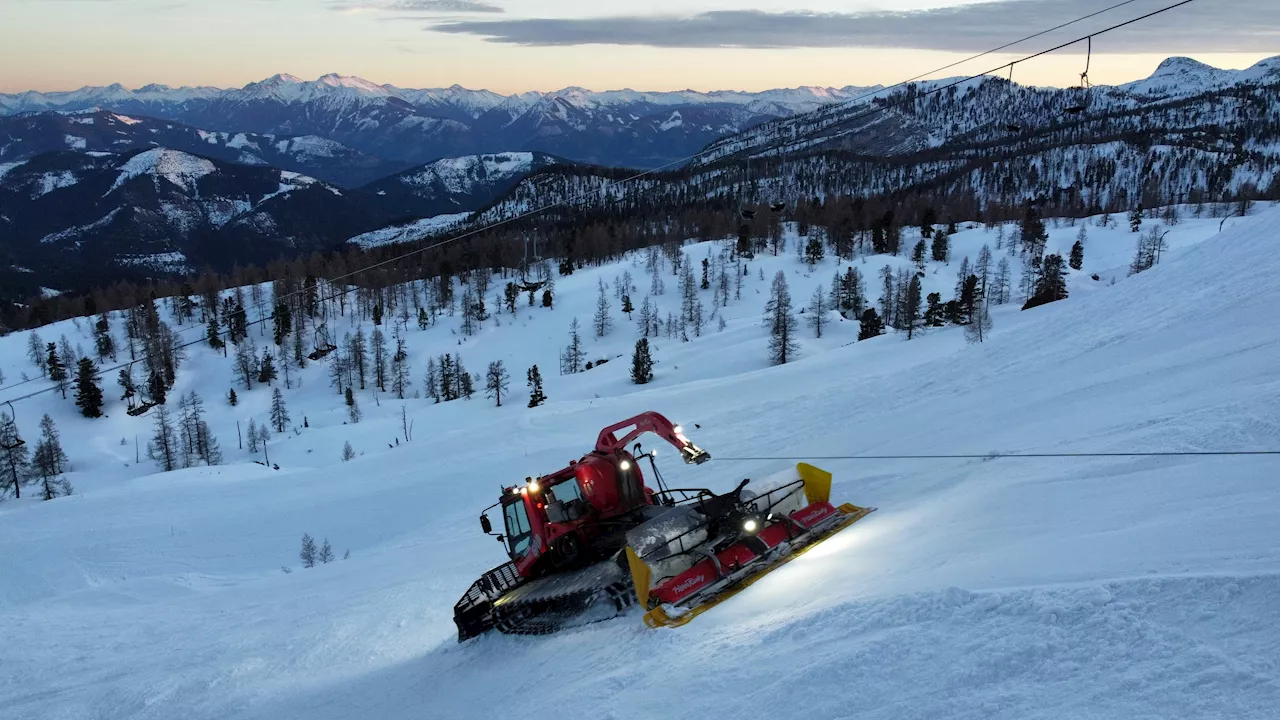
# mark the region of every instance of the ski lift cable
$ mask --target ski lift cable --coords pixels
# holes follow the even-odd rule
[[[465,231],[455,236],[432,242],[326,280],[327,285],[332,286],[363,273],[378,269],[515,222],[540,215],[555,208],[572,204],[597,192],[588,190],[569,197],[505,217]],[[1135,24],[1191,3],[1196,0],[1182,0],[1139,16],[998,66],[922,92],[899,101],[874,107],[847,120],[854,121],[880,113],[1000,71],[1011,64],[1024,62],[1044,56],[1098,36]],[[713,153],[715,149],[709,148],[697,153],[611,181],[606,181],[607,186],[625,185]],[[1120,3],[974,56],[978,58],[1137,1],[1126,0]],[[51,385],[0,402],[17,402],[58,390],[58,385]],[[328,302],[351,293],[355,289],[353,285],[321,298],[320,302]],[[270,313],[245,323],[246,328],[265,323],[275,318],[274,308]],[[4,392],[44,378],[30,378],[0,389]],[[98,372],[109,373],[123,368],[132,363],[126,362],[103,368]],[[205,342],[204,337],[178,344],[175,348],[186,348]],[[915,78],[919,79],[956,66],[966,60],[948,65]],[[895,84],[870,94],[878,94],[914,81],[914,79]],[[273,298],[275,302],[302,294],[306,289]],[[176,336],[199,328],[194,326],[178,331]],[[219,337],[230,334],[228,329],[219,331]]]
[[[1280,456],[1280,450],[1222,450],[1218,451],[1157,451],[1135,452],[1073,452],[1041,453],[993,452],[982,454],[898,454],[876,455],[845,455],[788,457],[784,456],[730,457],[715,456],[715,461],[722,462],[768,461],[847,461],[870,460],[943,460],[966,459],[982,460],[1011,459],[1101,458],[1176,457],[1270,456]]]
[[[1051,33],[1131,4],[1139,0],[1125,0],[1118,3],[1058,25],[1035,33],[983,52],[965,58],[878,90],[860,95],[843,102],[842,105],[851,105],[873,96],[911,83],[1001,51],[1022,43]],[[1013,65],[1021,61],[1014,61],[1008,64],[1011,71]],[[1003,69],[1002,65],[997,70]]]

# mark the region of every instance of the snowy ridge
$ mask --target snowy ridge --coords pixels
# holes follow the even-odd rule
[[[472,213],[456,213],[437,216],[416,221],[406,225],[391,226],[352,237],[347,242],[367,249],[381,246],[418,241],[422,239],[446,234],[463,225]]]
[[[197,88],[168,88],[162,85],[151,85],[131,91],[118,84],[107,87],[88,87],[73,91],[44,93],[33,91],[14,94],[0,94],[0,110],[11,113],[73,107],[79,110],[88,101],[106,107],[124,100],[182,102],[213,99],[235,102],[240,101],[273,100],[287,104],[304,103],[328,97],[341,97],[362,99],[397,98],[415,105],[447,105],[464,108],[473,119],[498,106],[524,111],[542,100],[561,99],[577,107],[590,108],[639,103],[659,106],[719,103],[739,105],[765,104],[799,113],[833,102],[838,102],[874,89],[852,86],[837,88],[805,86],[756,92],[730,91],[699,92],[694,90],[650,92],[630,90],[592,91],[576,86],[548,92],[536,91],[504,95],[485,90],[472,90],[456,85],[446,88],[416,89],[377,84],[357,77],[328,74],[314,81],[306,81],[288,74],[279,74],[237,89]]]
[[[216,171],[215,165],[208,160],[185,153],[164,148],[157,148],[139,153],[121,165],[120,174],[110,190],[113,191],[133,178],[146,174],[154,175],[157,183],[162,178],[190,192],[194,190],[194,181]]]

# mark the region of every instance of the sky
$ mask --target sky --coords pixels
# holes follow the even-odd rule
[[[150,83],[236,87],[282,72],[310,79],[332,72],[413,88],[459,85],[505,93],[579,86],[591,89],[697,90],[890,84],[1122,2],[1118,0],[992,0],[975,4],[945,0],[808,0],[784,5],[772,0],[433,0],[0,0],[0,92],[49,91],[116,83],[135,88]],[[1280,2],[1256,0],[1195,0],[1153,19],[1095,38],[1089,78],[1096,84],[1113,84],[1145,77],[1168,55],[1186,55],[1218,67],[1243,68],[1280,52]],[[1166,6],[1179,0],[1129,0],[1124,6],[941,74],[972,74]],[[1013,79],[1026,84],[1065,86],[1076,83],[1084,64],[1083,44],[1017,66]]]

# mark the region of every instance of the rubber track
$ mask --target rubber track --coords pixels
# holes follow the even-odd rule
[[[611,561],[606,561],[573,573],[545,578],[523,585],[496,601],[493,608],[494,627],[504,634],[529,635],[546,635],[568,628],[609,619],[625,611],[635,600],[631,577]]]

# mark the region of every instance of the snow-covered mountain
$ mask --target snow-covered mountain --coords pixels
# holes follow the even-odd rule
[[[141,115],[131,116],[100,109],[79,111],[49,111],[0,117],[0,162],[23,161],[43,153],[64,150],[119,153],[138,148],[166,147],[237,164],[270,166],[305,174],[346,187],[358,186],[401,169],[404,164],[391,162],[315,135],[290,137],[256,133],[208,131],[168,120],[161,120]]]
[[[456,86],[442,89],[407,89],[334,74],[308,81],[282,74],[235,89],[149,87],[134,91],[117,86],[48,93],[30,92],[0,96],[0,114],[100,108],[161,118],[221,132],[320,136],[373,155],[408,165],[467,154],[519,150],[548,152],[576,161],[609,165],[657,167],[684,156],[723,134],[737,132],[768,120],[807,111],[859,95],[866,89],[807,87],[759,92],[639,92],[631,90],[595,92],[573,87],[554,92],[530,92],[508,96]],[[673,112],[680,114],[686,121],[673,123]]]
[[[880,94],[869,101],[827,107],[717,140],[690,166],[620,186],[612,174],[588,167],[531,178],[519,184],[482,219],[490,221],[532,208],[566,202],[575,207],[541,216],[544,222],[559,213],[567,219],[585,209],[625,210],[641,217],[710,205],[730,215],[738,205],[780,202],[793,210],[815,198],[874,199],[881,212],[896,209],[899,222],[913,222],[926,206],[955,202],[949,213],[969,214],[984,206],[1003,213],[1033,200],[1055,215],[1127,210],[1140,203],[1150,206],[1188,200],[1196,202],[1280,196],[1280,61],[1270,60],[1238,74],[1239,82],[1175,95],[1151,85],[1151,95],[1100,86],[1089,92],[1023,87],[998,78],[971,80],[939,93],[927,92],[952,83],[935,80]],[[851,221],[863,231],[870,229],[865,218]]]
[[[516,183],[532,173],[562,162],[544,153],[516,152],[441,159],[371,183],[362,189],[391,201],[397,207],[422,217],[428,217],[476,210],[499,199]]]
[[[159,147],[122,153],[61,151],[39,155],[29,160],[0,165],[0,249],[3,265],[0,275],[12,290],[33,285],[63,289],[101,288],[119,279],[193,272],[204,266],[220,268],[333,249],[350,236],[383,226],[404,212],[395,212],[369,194],[340,189],[301,174],[268,167],[226,163],[172,149]]]

